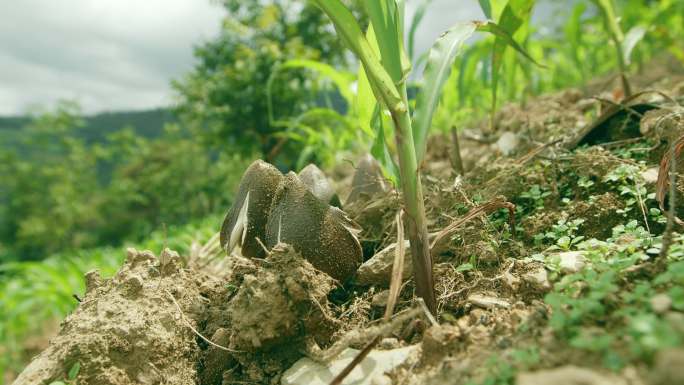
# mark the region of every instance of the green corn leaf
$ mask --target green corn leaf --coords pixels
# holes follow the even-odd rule
[[[497,101],[497,94],[499,78],[499,73],[502,63],[504,52],[509,45],[514,47],[518,44],[513,40],[513,36],[523,24],[528,22],[535,0],[510,0],[505,6],[499,19],[499,22],[495,31],[490,26],[490,29],[483,29],[495,34],[496,38],[492,54],[492,83],[491,87],[492,93],[492,120],[496,109]],[[515,48],[520,52],[524,52],[524,50]],[[515,45],[511,44],[512,41]]]
[[[395,111],[402,112],[407,110],[407,106],[404,103],[389,73],[386,71],[364,36],[357,22],[351,12],[338,0],[312,0],[332,20],[338,35],[349,49],[358,57],[363,64],[377,99],[382,101],[387,107]]]
[[[403,46],[403,1],[398,5],[396,0],[378,0],[363,2],[375,33],[375,37],[380,51],[381,62],[386,71],[390,74],[395,84],[399,83],[407,76],[410,69],[410,63]]]
[[[357,76],[356,112],[357,120],[359,125],[369,136],[374,137],[375,133],[372,128],[371,122],[373,118],[377,102],[374,96],[374,92],[363,65],[359,65]],[[379,55],[379,48],[376,41],[372,25],[369,25],[366,34],[366,38],[374,52]]]
[[[416,98],[416,103],[412,126],[416,151],[416,158],[419,165],[425,153],[427,137],[434,112],[438,104],[442,88],[449,76],[454,59],[460,51],[464,43],[476,30],[477,24],[470,22],[455,25],[437,39],[430,51],[423,75],[423,84]]]
[[[371,122],[373,115],[373,111],[377,105],[370,83],[363,67],[364,66],[359,66],[357,80],[356,109],[357,122],[363,131],[372,136],[374,134],[371,128]]]
[[[76,362],[71,368],[68,373],[68,379],[70,380],[74,380],[78,375],[80,371],[80,363],[78,362]]]
[[[624,56],[624,60],[625,64],[629,64],[631,61],[631,54],[636,45],[642,40],[646,33],[647,29],[643,26],[638,25],[631,28],[627,33],[622,43],[622,51]]]
[[[376,106],[373,116],[373,126],[376,132],[375,138],[370,151],[372,156],[379,161],[385,177],[391,181],[395,186],[398,184],[399,176],[398,167],[391,155],[389,148],[387,144],[384,125],[380,109]]]
[[[489,0],[478,0],[481,8],[484,14],[487,19],[492,19],[492,8],[491,4]]]
[[[602,13],[603,18],[606,25],[610,32],[620,43],[624,40],[624,36],[618,22],[618,20],[612,0],[593,0]]]
[[[408,53],[411,60],[414,58],[415,36],[416,31],[424,16],[428,6],[432,0],[423,0],[417,7],[412,19],[409,30],[408,39]]]

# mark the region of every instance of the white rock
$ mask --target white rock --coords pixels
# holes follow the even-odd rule
[[[473,294],[468,296],[467,301],[474,305],[485,309],[489,309],[498,307],[503,308],[510,308],[510,303],[504,300],[494,297],[478,294]]]
[[[569,251],[567,252],[563,252],[552,255],[551,257],[557,259],[561,272],[568,274],[570,274],[578,272],[584,268],[586,264],[586,259],[582,251]]]
[[[357,271],[355,282],[360,285],[367,286],[373,285],[388,287],[391,279],[392,267],[395,255],[396,243],[392,244],[378,252],[372,257],[361,265]],[[412,268],[410,245],[408,240],[405,240],[405,253],[403,274],[403,278],[407,279],[411,276]]]
[[[551,287],[546,270],[543,266],[534,266],[531,270],[522,275],[522,279],[534,288],[542,290],[549,290]]]
[[[659,169],[658,167],[654,167],[646,170],[640,173],[640,174],[642,178],[646,184],[656,184],[657,182],[658,177]]]
[[[519,143],[519,139],[517,135],[511,132],[505,131],[499,138],[495,144],[496,148],[504,155],[508,155],[512,153],[515,149]]]
[[[624,379],[612,374],[602,374],[589,369],[569,365],[557,368],[517,374],[516,385],[546,385],[550,384],[557,385],[627,385]]]
[[[657,294],[650,299],[650,303],[652,308],[655,313],[659,314],[663,314],[667,312],[671,307],[672,303],[672,300],[667,294],[661,293]]]
[[[403,364],[413,356],[417,356],[419,345],[412,345],[407,347],[390,350],[374,350],[358,365],[351,372],[342,383],[350,385],[382,385],[387,384],[385,373],[390,371]],[[315,362],[309,358],[302,358],[284,372],[281,378],[281,385],[328,385],[334,377],[350,363],[359,352],[359,350],[347,348],[339,357],[327,365]]]

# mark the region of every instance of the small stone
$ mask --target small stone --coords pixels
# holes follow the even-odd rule
[[[356,284],[363,286],[369,286],[373,285],[385,287],[389,286],[391,279],[392,266],[394,261],[396,246],[395,242],[377,253],[359,267],[355,280]],[[405,257],[402,278],[407,279],[411,276],[412,268],[411,255],[409,241],[405,239]]]
[[[498,308],[509,308],[511,304],[507,301],[494,297],[478,294],[473,294],[467,297],[467,301],[473,305],[486,309]]]
[[[95,290],[102,285],[103,281],[101,276],[99,270],[96,269],[86,272],[84,278],[85,278],[86,294],[90,293]]]
[[[532,287],[543,291],[547,291],[551,289],[551,285],[548,279],[548,274],[543,266],[535,266],[533,269],[523,274],[522,279]]]
[[[386,337],[381,340],[378,344],[378,348],[382,349],[383,350],[387,350],[399,348],[401,346],[398,339],[394,337]]]
[[[517,277],[509,272],[505,272],[503,275],[504,282],[512,291],[516,292],[519,290],[521,282],[520,278]]]
[[[550,384],[557,385],[627,385],[625,380],[613,374],[602,374],[592,370],[571,365],[567,365],[558,368],[520,373],[517,375],[515,383],[518,385],[546,385]]]
[[[345,379],[343,384],[367,385],[386,385],[385,374],[410,360],[420,350],[419,345],[412,345],[407,347],[390,350],[372,350],[360,364],[355,367]],[[302,358],[284,372],[281,378],[281,385],[328,385],[334,377],[352,361],[358,355],[359,350],[348,348],[334,360],[326,365],[314,361],[309,358]]]
[[[457,342],[461,336],[461,330],[456,326],[447,324],[430,326],[423,335],[421,361],[426,365],[432,365],[441,363],[443,357],[449,354],[451,350],[458,349],[459,345]]]
[[[667,294],[661,293],[654,296],[650,299],[650,304],[654,312],[658,314],[663,314],[670,310],[672,304],[672,300]]]
[[[179,255],[176,251],[171,250],[167,248],[163,249],[159,257],[161,272],[164,275],[170,275],[176,272],[180,269],[181,265],[181,259]]]
[[[519,141],[518,136],[514,133],[507,131],[502,134],[499,138],[495,144],[496,148],[501,154],[505,155],[509,155],[513,153],[518,145]]]
[[[640,173],[640,174],[642,178],[646,184],[656,184],[657,182],[659,172],[659,168],[658,167],[654,167],[646,170]]]
[[[372,379],[371,381],[371,385],[392,385],[392,381],[391,378],[386,375],[382,375]]]
[[[143,286],[143,281],[138,275],[132,275],[126,279],[124,283],[124,289],[126,296],[130,297],[134,297],[142,290]]]
[[[372,306],[377,307],[386,307],[388,302],[389,296],[389,290],[384,290],[374,295],[371,302]]]
[[[586,263],[586,259],[582,251],[569,251],[567,252],[563,252],[551,255],[551,258],[557,260],[561,271],[566,274],[570,274],[577,273],[585,267]]]
[[[133,262],[132,261],[138,253],[138,251],[134,248],[130,247],[126,249],[126,256],[128,261],[131,262]]]

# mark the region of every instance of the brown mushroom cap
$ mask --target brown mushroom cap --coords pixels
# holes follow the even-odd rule
[[[243,256],[261,258],[265,257],[265,252],[256,239],[258,237],[261,241],[265,241],[267,218],[273,197],[283,177],[282,173],[272,165],[261,160],[256,160],[247,169],[243,175],[233,205],[224,220],[220,233],[220,239],[221,247],[229,253],[231,235],[235,237],[233,233],[242,213],[246,215],[245,233],[240,236],[240,243]],[[246,211],[242,211],[246,199],[247,203]]]
[[[365,154],[360,160],[357,167],[352,180],[352,189],[344,205],[347,205],[364,197],[367,199],[372,197],[377,194],[385,194],[390,188],[383,175],[381,167],[377,160],[369,154]]]
[[[322,201],[329,204],[340,207],[340,202],[333,185],[323,172],[315,164],[309,164],[301,170],[298,175],[300,181],[308,187],[312,194]]]
[[[302,256],[311,262],[313,266],[340,281],[344,281],[354,273],[362,261],[362,251],[358,240],[342,216],[343,212],[319,200],[299,179],[296,174],[291,172],[284,177],[273,199],[269,218],[266,228],[266,245],[270,248],[281,242],[292,245]]]

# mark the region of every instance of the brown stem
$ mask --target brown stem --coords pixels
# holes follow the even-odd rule
[[[456,127],[451,127],[451,133],[453,146],[452,157],[452,166],[457,173],[462,176],[465,174],[460,148],[460,144]]]

